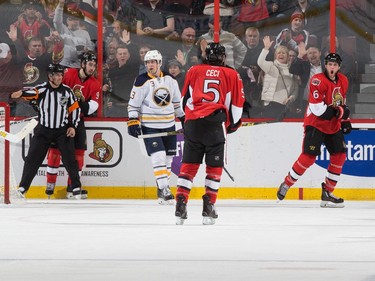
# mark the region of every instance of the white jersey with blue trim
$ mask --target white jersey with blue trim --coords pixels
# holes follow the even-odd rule
[[[141,122],[142,126],[159,129],[163,129],[171,127],[175,124],[175,116],[180,117],[185,115],[180,106],[181,95],[177,81],[168,73],[161,72],[160,77],[155,77],[148,73],[145,73],[138,76],[135,81],[131,92],[128,107],[128,114],[129,118],[138,118]]]

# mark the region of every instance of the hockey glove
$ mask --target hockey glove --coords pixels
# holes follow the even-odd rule
[[[33,108],[36,112],[39,112],[39,106],[37,102],[37,100],[31,100],[29,103]]]
[[[130,119],[129,119],[127,123],[128,127],[128,134],[133,137],[138,138],[139,135],[141,135],[141,131],[140,122],[138,119],[134,118]]]
[[[184,130],[185,116],[180,116],[182,117],[177,117],[181,123],[182,129],[183,130]]]
[[[352,130],[352,126],[350,121],[348,120],[345,120],[341,121],[341,129],[344,135],[345,134],[350,134]]]
[[[343,119],[344,120],[348,119],[348,118],[350,114],[350,110],[349,109],[346,105],[341,105],[343,106],[339,106],[335,109],[337,109],[336,117],[339,119]]]
[[[241,125],[242,124],[241,119],[235,124],[231,124],[226,128],[227,132],[227,134],[230,134],[235,132]]]

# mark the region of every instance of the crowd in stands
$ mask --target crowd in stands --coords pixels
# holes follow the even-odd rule
[[[322,72],[324,67],[322,60],[328,51],[329,25],[329,0],[220,0],[220,42],[226,47],[227,65],[237,70],[243,80],[246,98],[244,116],[274,118],[275,114],[287,106],[291,117],[302,117],[305,109],[306,89],[307,82],[313,73]],[[182,88],[185,74],[191,66],[202,62],[202,51],[208,43],[213,41],[214,20],[213,13],[213,1],[192,0],[105,0],[103,36],[104,57],[103,76],[103,117],[127,117],[127,106],[132,85],[135,77],[145,71],[143,57],[148,50],[157,49],[163,54],[163,69],[174,75]],[[84,51],[97,49],[96,1],[76,0],[10,0],[1,3],[2,16],[0,20],[0,100],[12,103],[12,114],[23,116],[35,115],[28,106],[17,100],[9,100],[9,93],[24,87],[33,86],[45,79],[45,69],[49,62],[59,63],[66,67],[79,68],[79,57]],[[343,59],[343,72],[350,77],[355,77],[355,54],[346,53],[337,38],[336,49]]]

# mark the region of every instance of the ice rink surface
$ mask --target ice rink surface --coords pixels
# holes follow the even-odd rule
[[[201,225],[201,201],[191,200],[188,206],[188,219],[183,226],[175,226],[174,206],[158,206],[156,200],[94,200],[78,201],[56,200],[29,200],[8,206],[0,205],[0,280],[11,281],[58,281],[62,280],[73,281],[110,281],[115,280],[138,281],[181,281],[194,280],[235,281],[240,280],[271,281],[375,281],[375,202],[347,202],[344,209],[321,209],[318,201],[284,201],[278,204],[272,201],[217,200],[219,218],[214,226]]]

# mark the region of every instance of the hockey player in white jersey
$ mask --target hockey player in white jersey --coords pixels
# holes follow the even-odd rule
[[[177,115],[183,126],[184,118],[184,113],[180,106],[181,95],[177,81],[168,73],[161,71],[162,61],[162,54],[157,50],[152,50],[146,53],[144,60],[147,72],[140,75],[136,78],[130,96],[128,107],[128,113],[129,119],[128,124],[128,134],[137,138],[142,134],[151,134],[155,133],[175,131],[175,118]],[[170,190],[170,186],[169,182],[171,171],[172,160],[176,153],[176,136],[144,138],[147,153],[151,158],[155,178],[158,189],[157,192],[159,204],[173,204],[174,197]]]

